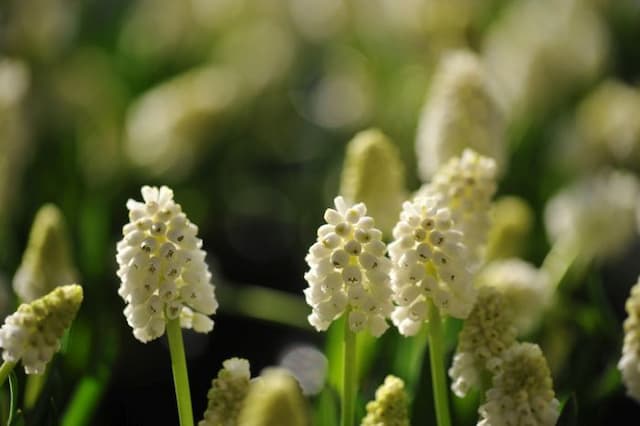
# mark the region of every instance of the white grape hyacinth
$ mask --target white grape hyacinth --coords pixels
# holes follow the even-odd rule
[[[628,395],[640,403],[640,279],[632,288],[629,296],[626,302],[625,307],[628,316],[624,323],[624,331],[625,333],[621,359],[618,362],[617,366],[622,376],[622,380],[625,385]]]
[[[164,335],[167,320],[179,318],[182,328],[191,328],[197,332],[208,333],[213,329],[213,322],[208,316],[214,314],[218,306],[211,280],[211,274],[205,261],[206,253],[201,249],[202,241],[197,237],[198,227],[189,221],[179,205],[173,199],[173,191],[166,186],[158,187],[143,186],[141,190],[144,201],[140,202],[130,199],[127,203],[130,221],[123,229],[123,238],[117,245],[118,274],[121,284],[118,292],[127,304],[124,313],[135,337],[144,343]]]
[[[439,198],[418,196],[412,201],[405,202],[398,222],[393,231],[394,242],[389,245],[389,252],[393,266],[391,275],[394,298],[397,305],[391,317],[402,335],[415,335],[427,319],[428,307],[427,298],[431,299],[437,308],[446,314],[458,318],[466,318],[471,311],[477,297],[469,268],[469,254],[463,242],[463,234],[454,228],[450,210],[439,206]]]
[[[453,157],[442,166],[437,172],[430,183],[425,185],[419,190],[418,195],[439,197],[440,206],[449,208],[454,225],[458,229],[464,234],[464,242],[471,257],[472,266],[476,268],[481,265],[484,260],[489,231],[491,223],[490,212],[492,198],[496,190],[496,163],[492,158],[481,155],[470,149],[465,149],[460,157]]]
[[[351,206],[341,197],[336,197],[334,201],[336,209],[328,208],[324,216],[327,223],[319,228],[317,242],[312,245],[305,259],[311,269],[304,276],[309,285],[304,291],[307,303],[312,307],[312,313],[308,318],[311,325],[319,331],[325,331],[333,321],[347,311],[350,329],[355,333],[366,329],[375,337],[382,335],[388,327],[386,320],[393,309],[389,276],[390,262],[385,256],[386,246],[381,240],[382,232],[375,227],[373,218],[366,216],[366,207],[362,202]]]

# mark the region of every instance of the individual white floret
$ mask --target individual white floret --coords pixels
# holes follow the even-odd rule
[[[317,242],[312,245],[305,259],[311,269],[304,276],[310,286],[304,291],[307,302],[313,309],[308,321],[319,331],[326,330],[332,322],[346,312],[351,330],[355,332],[367,329],[373,336],[380,336],[388,327],[386,320],[393,309],[389,276],[390,262],[385,256],[386,246],[381,240],[382,234],[374,225],[374,220],[366,214],[366,207],[362,202],[351,206],[341,197],[336,197],[334,201],[336,209],[327,209],[324,217],[327,223],[319,228]]]
[[[434,302],[435,306],[446,314],[459,318],[467,318],[476,300],[476,291],[472,283],[472,277],[468,268],[469,262],[468,252],[463,242],[463,234],[454,228],[450,210],[440,206],[438,198],[417,196],[413,201],[405,202],[398,222],[393,231],[394,240],[389,246],[389,252],[393,266],[391,277],[395,301],[397,305],[392,315],[392,320],[403,335],[415,335],[427,319],[428,297]]]
[[[214,314],[218,305],[211,282],[211,275],[205,261],[206,253],[201,249],[202,241],[197,237],[198,227],[188,220],[180,205],[174,202],[172,191],[165,186],[160,188],[146,186],[142,188],[143,202],[138,202],[130,199],[127,203],[130,221],[123,229],[123,238],[117,245],[118,274],[121,284],[118,292],[127,304],[124,313],[135,337],[144,343],[164,335],[167,320],[179,318],[183,327],[192,328],[196,331],[206,333],[212,330],[213,322],[208,316]]]

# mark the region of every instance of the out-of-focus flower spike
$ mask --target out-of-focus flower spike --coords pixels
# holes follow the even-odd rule
[[[198,426],[212,426],[233,425],[237,424],[239,414],[249,390],[250,380],[250,372],[249,363],[246,359],[232,358],[223,362],[223,367],[219,372],[217,377],[212,382],[211,388],[207,394],[208,404],[202,420],[198,424]]]
[[[618,363],[618,368],[622,374],[622,378],[627,390],[627,394],[632,398],[640,402],[640,279],[632,288],[628,299],[625,306],[628,316],[624,323],[624,328],[625,334],[622,352],[622,356]]]
[[[359,133],[348,143],[341,177],[340,194],[352,202],[363,202],[367,207],[369,214],[374,218],[385,235],[390,235],[392,229],[396,222],[403,201],[406,197],[404,174],[404,166],[400,158],[398,150],[385,134],[376,129],[370,129]]]
[[[534,214],[530,206],[521,198],[514,196],[505,196],[496,200],[492,205],[490,213],[491,225],[488,235],[486,254],[487,260],[502,258],[518,257],[522,254],[528,235],[532,228],[534,219]]]
[[[517,258],[513,258],[489,262],[478,274],[476,280],[476,287],[491,287],[499,291],[504,297],[513,313],[513,324],[521,335],[526,334],[539,322],[544,312],[549,306],[552,300],[554,288],[546,271],[535,267],[529,263]]]
[[[83,299],[83,290],[79,285],[73,284],[58,287],[46,295],[29,303],[22,304],[15,313],[7,317],[3,325],[0,329],[0,345],[3,349],[2,357],[4,361],[16,363],[21,360],[25,370],[26,374],[42,374],[53,356],[60,349],[60,340],[66,329],[70,327],[75,317]]]
[[[404,387],[404,382],[395,376],[389,375],[386,378],[384,383],[376,390],[376,397],[374,401],[370,401],[366,406],[367,414],[362,421],[361,426],[377,426],[381,425],[388,426],[410,426],[408,411],[408,397]]]
[[[317,242],[311,246],[305,259],[311,269],[304,276],[310,286],[304,291],[306,300],[313,310],[309,318],[310,324],[319,331],[325,331],[332,322],[347,311],[351,331],[356,332],[367,330],[374,336],[378,337],[385,332],[388,327],[386,321],[393,309],[389,273],[391,264],[385,256],[386,246],[381,240],[382,232],[374,227],[373,218],[366,216],[367,210],[363,203],[352,205],[339,196],[334,201],[336,209],[327,209],[325,216],[327,223],[319,228]]]
[[[452,157],[461,155],[467,147],[496,160],[498,173],[504,169],[506,158],[506,149],[504,137],[504,124],[501,112],[489,92],[486,73],[480,60],[473,52],[461,50],[452,52],[446,55],[436,70],[418,126],[416,145],[419,175],[425,183]]]
[[[238,419],[238,426],[270,426],[274,425],[285,426],[309,426],[310,422],[307,404],[302,394],[300,387],[294,377],[289,374],[286,370],[278,368],[269,368],[262,373],[260,377],[251,382],[248,393]]]
[[[123,238],[117,245],[118,275],[122,283],[118,292],[127,304],[124,313],[135,337],[144,343],[164,335],[167,321],[178,318],[182,327],[191,328],[198,332],[207,333],[213,329],[213,321],[208,317],[215,313],[218,306],[208,266],[205,261],[206,253],[201,248],[202,242],[197,236],[198,229],[184,214],[180,205],[174,202],[172,190],[164,186],[160,188],[146,186],[141,189],[143,202],[131,200],[127,202],[130,221],[123,229]]]
[[[477,303],[469,316],[465,321],[458,339],[458,345],[449,374],[452,380],[452,389],[455,394],[461,397],[465,396],[471,387],[482,387],[483,377],[492,375],[500,371],[503,352],[516,343],[516,330],[512,323],[513,311],[506,297],[492,287],[481,287],[479,293]]]
[[[504,424],[551,426],[555,425],[559,416],[559,403],[555,396],[551,375],[545,358],[538,345],[527,343],[519,343],[512,346],[504,353],[500,370],[492,379],[492,388],[486,392],[486,401],[479,409],[481,419],[477,426],[506,425]]]
[[[22,261],[13,279],[13,289],[23,302],[28,302],[45,295],[58,286],[74,283],[77,277],[77,273],[73,264],[67,228],[64,218],[58,207],[52,204],[46,204],[38,210],[31,229],[28,245],[24,253]]]

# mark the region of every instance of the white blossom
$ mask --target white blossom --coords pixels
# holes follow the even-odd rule
[[[412,201],[408,201],[403,204],[403,210],[393,232],[394,241],[389,245],[389,252],[393,266],[391,275],[395,301],[397,305],[392,315],[392,320],[403,335],[415,335],[427,318],[427,298],[431,299],[437,308],[454,317],[463,318],[468,316],[473,306],[476,296],[471,274],[468,268],[469,260],[468,252],[463,242],[463,234],[454,228],[450,209],[441,206],[437,197],[426,197],[418,196]]]
[[[47,364],[60,348],[60,341],[66,329],[69,328],[75,317],[83,299],[82,287],[73,284],[58,287],[46,295],[29,303],[22,304],[14,314],[8,316],[0,330],[0,345],[3,349],[2,358],[8,362],[14,362],[22,361],[26,374],[43,374]]]
[[[502,358],[501,371],[493,377],[493,386],[486,393],[486,402],[478,409],[481,416],[478,426],[502,426],[511,425],[552,426],[556,424],[559,416],[559,403],[555,396],[551,375],[545,358],[538,345],[529,343],[520,343],[514,345],[504,353]]]
[[[310,269],[304,276],[310,286],[304,290],[306,301],[313,309],[309,319],[310,324],[320,331],[326,330],[333,321],[348,311],[347,320],[352,331],[357,332],[367,329],[373,336],[380,336],[388,327],[386,320],[393,309],[389,276],[390,262],[385,256],[386,246],[381,240],[382,232],[374,226],[374,220],[366,214],[366,207],[362,202],[351,206],[341,197],[336,197],[334,201],[336,209],[327,209],[324,217],[327,223],[319,228],[317,242],[312,245],[306,258]]]
[[[618,368],[621,372],[623,381],[627,389],[627,394],[631,397],[640,402],[640,279],[633,287],[625,306],[628,316],[624,323],[624,328],[625,334],[622,352],[622,356],[618,363]]]
[[[439,206],[448,208],[451,213],[451,218],[455,227],[464,234],[464,243],[468,248],[472,265],[477,267],[483,260],[490,227],[490,216],[491,200],[496,190],[496,165],[493,159],[481,155],[470,149],[465,149],[461,156],[452,158],[438,170],[430,183],[423,186],[418,193],[419,196],[434,196],[438,198]]]
[[[206,253],[201,249],[202,241],[197,237],[198,227],[188,220],[180,205],[174,202],[172,190],[165,186],[160,188],[145,186],[141,190],[144,202],[131,200],[127,202],[130,221],[123,229],[123,238],[117,245],[118,274],[121,284],[118,292],[127,304],[124,313],[135,337],[144,343],[164,335],[167,320],[180,318],[181,327],[192,328],[198,332],[206,333],[212,330],[213,322],[208,316],[214,314],[218,305],[211,282],[211,275],[205,261]]]

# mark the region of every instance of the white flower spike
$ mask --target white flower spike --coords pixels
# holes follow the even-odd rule
[[[325,331],[332,322],[347,311],[351,331],[358,332],[367,329],[375,337],[382,335],[388,327],[386,320],[393,309],[389,276],[390,262],[385,256],[386,246],[381,240],[382,232],[374,227],[374,220],[366,214],[366,207],[362,202],[351,206],[341,197],[336,197],[334,201],[336,209],[327,209],[324,216],[327,223],[319,228],[317,242],[312,245],[306,258],[310,269],[304,276],[310,286],[304,291],[307,303],[314,309],[308,320],[318,331]]]
[[[394,242],[389,245],[389,252],[393,266],[392,275],[392,286],[397,306],[392,315],[392,319],[402,335],[415,335],[427,319],[428,307],[427,298],[431,298],[437,308],[451,316],[459,318],[467,318],[476,300],[476,291],[472,283],[472,276],[468,268],[470,263],[468,251],[463,242],[463,234],[454,228],[450,209],[440,206],[438,197],[424,197],[418,196],[412,201],[405,202],[398,223],[393,230]]]
[[[201,248],[202,242],[197,236],[198,227],[189,221],[179,205],[173,201],[173,191],[165,186],[160,188],[145,186],[141,190],[144,201],[140,202],[130,199],[127,203],[130,221],[123,229],[123,238],[117,245],[118,276],[122,279],[119,294],[127,304],[124,313],[135,337],[144,343],[164,335],[167,320],[180,317],[181,326],[203,333],[211,332],[214,323],[208,316],[214,314],[218,306],[208,267],[205,261],[206,254]]]
[[[627,390],[627,394],[635,400],[640,402],[640,280],[632,287],[630,295],[626,302],[626,309],[628,316],[624,323],[624,328],[625,334],[622,352],[622,356],[618,364],[618,368],[622,374],[622,378]]]

